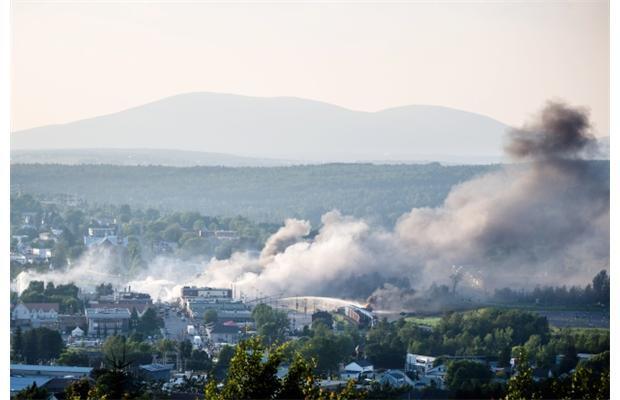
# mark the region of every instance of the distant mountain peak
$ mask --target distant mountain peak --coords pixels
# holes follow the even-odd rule
[[[375,112],[355,111],[323,102],[292,97],[271,97],[267,98],[208,92],[192,92],[173,96],[114,113],[60,125],[53,125],[14,132],[11,136],[11,150],[98,148],[103,149],[121,148],[128,149],[173,149],[239,155],[265,159],[284,159],[317,162],[340,161],[418,161],[422,160],[469,163],[499,161],[502,157],[502,147],[506,126],[500,122],[482,115],[441,106],[413,105],[390,108]]]

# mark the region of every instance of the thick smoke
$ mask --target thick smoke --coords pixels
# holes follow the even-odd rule
[[[284,226],[281,228],[267,240],[263,249],[260,255],[261,264],[266,264],[272,261],[275,256],[276,255],[284,250],[290,245],[295,243],[310,233],[311,226],[309,222],[292,219],[287,219]]]
[[[129,286],[133,290],[150,294],[153,299],[172,300],[180,295],[182,284],[190,282],[205,269],[207,262],[198,260],[190,262],[168,257],[156,257],[146,268],[133,277],[119,271],[119,261],[115,253],[106,248],[93,248],[88,250],[72,265],[63,270],[56,270],[42,273],[32,270],[21,272],[12,283],[11,288],[19,293],[26,289],[31,281],[53,282],[57,284],[63,284],[74,283],[87,292],[93,292],[96,286],[102,283],[111,283],[120,290]]]
[[[544,162],[560,159],[573,159],[596,152],[596,139],[591,133],[588,110],[581,108],[571,108],[560,102],[549,102],[541,113],[539,120],[532,125],[521,129],[515,129],[510,132],[510,143],[505,147],[508,154],[519,159],[528,158],[540,160]]]
[[[250,297],[261,295],[317,295],[363,299],[374,293],[372,300],[380,307],[419,307],[419,300],[433,283],[442,284],[481,295],[496,287],[531,287],[538,284],[583,284],[601,269],[609,266],[609,189],[606,177],[600,177],[600,169],[582,158],[591,154],[594,144],[587,111],[556,102],[547,104],[536,121],[522,128],[509,132],[506,151],[516,163],[454,187],[441,207],[414,209],[400,217],[392,231],[373,228],[366,221],[342,215],[337,211],[325,213],[317,235],[311,239],[306,238],[311,228],[309,222],[291,219],[269,239],[260,255],[247,252],[234,254],[227,260],[212,260],[190,266],[167,259],[158,259],[131,285],[163,298],[173,297],[180,286],[187,283],[230,287],[233,283],[238,294]]]
[[[519,163],[455,186],[441,207],[414,209],[400,218],[392,232],[374,231],[367,223],[332,212],[325,215],[318,235],[311,241],[299,240],[276,253],[269,251],[271,259],[257,268],[256,261],[238,256],[229,260],[212,263],[202,276],[203,281],[221,283],[235,280],[241,290],[267,293],[339,295],[348,284],[360,282],[359,277],[371,277],[370,283],[381,289],[374,297],[385,299],[393,291],[400,303],[404,292],[411,297],[410,288],[385,283],[394,278],[407,278],[414,288],[424,288],[435,282],[449,284],[454,264],[464,266],[462,287],[481,292],[500,286],[528,287],[546,283],[580,284],[590,279],[599,270],[609,265],[609,189],[606,180],[596,175],[596,167],[581,158],[591,153],[595,141],[591,134],[587,111],[549,102],[533,124],[510,132],[506,151]],[[368,294],[365,287],[356,294],[360,297]]]

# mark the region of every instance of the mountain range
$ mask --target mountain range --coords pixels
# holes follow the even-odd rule
[[[198,92],[177,95],[115,113],[58,125],[51,125],[13,132],[11,136],[12,162],[39,162],[73,164],[165,165],[172,166],[273,166],[333,162],[413,163],[436,161],[449,164],[481,164],[503,162],[503,145],[508,128],[505,124],[483,115],[440,106],[412,105],[371,112],[354,111],[327,103],[291,97],[254,97],[229,94]],[[609,158],[609,138],[600,138],[601,158]]]
[[[11,136],[11,150],[20,150],[23,158],[25,150],[110,149],[142,149],[177,150],[211,153],[211,158],[220,163],[213,153],[271,160],[276,163],[287,164],[289,159],[300,163],[315,162],[414,162],[436,161],[460,163],[481,163],[501,161],[503,141],[507,126],[500,122],[482,115],[439,106],[413,105],[372,112],[355,111],[322,102],[291,97],[268,98],[201,92],[177,95],[115,113],[58,125],[51,125],[13,132]]]

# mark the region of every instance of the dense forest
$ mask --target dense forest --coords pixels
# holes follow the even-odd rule
[[[334,164],[303,166],[254,168],[202,167],[181,168],[156,166],[68,165],[14,164],[11,168],[11,183],[13,190],[48,196],[64,194],[74,195],[90,203],[109,204],[126,204],[139,207],[153,207],[161,210],[198,211],[204,214],[230,217],[240,215],[261,222],[279,222],[290,217],[309,219],[316,224],[324,212],[336,208],[346,214],[372,219],[378,223],[390,225],[403,213],[414,207],[432,207],[440,205],[453,186],[495,169],[499,166],[443,166],[437,163],[412,165]]]
[[[90,203],[107,204],[126,204],[139,207],[151,207],[164,211],[197,211],[207,215],[231,217],[240,215],[258,222],[271,222],[280,223],[283,219],[293,217],[308,219],[316,225],[323,213],[335,208],[346,214],[370,219],[374,222],[391,226],[399,216],[415,207],[435,207],[441,204],[453,186],[501,167],[497,165],[477,165],[445,166],[438,163],[408,165],[334,164],[279,167],[191,167],[187,168],[151,166],[78,165],[74,166],[47,164],[14,164],[11,168],[12,190],[48,196],[61,195],[73,195]],[[609,161],[591,161],[603,180],[609,181]]]

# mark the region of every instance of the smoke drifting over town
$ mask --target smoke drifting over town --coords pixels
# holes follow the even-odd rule
[[[417,208],[401,216],[392,230],[376,229],[366,221],[347,216],[335,210],[324,214],[317,235],[309,239],[310,222],[290,219],[267,241],[261,253],[235,253],[228,259],[188,263],[168,258],[157,258],[129,284],[156,297],[171,298],[184,284],[235,287],[236,293],[252,297],[260,293],[267,295],[320,295],[363,299],[374,293],[372,300],[383,307],[415,301],[416,295],[433,284],[449,284],[458,280],[460,289],[483,295],[497,286],[530,287],[538,284],[555,283],[560,275],[565,284],[583,284],[600,270],[609,266],[609,189],[607,181],[599,177],[585,158],[592,154],[595,146],[587,111],[550,101],[533,123],[509,132],[505,149],[515,162],[496,172],[484,175],[454,187],[440,208]],[[16,282],[18,290],[33,279],[83,283],[115,282],[126,286],[127,279],[115,274],[105,258],[88,253],[67,272],[43,274],[21,273]]]

